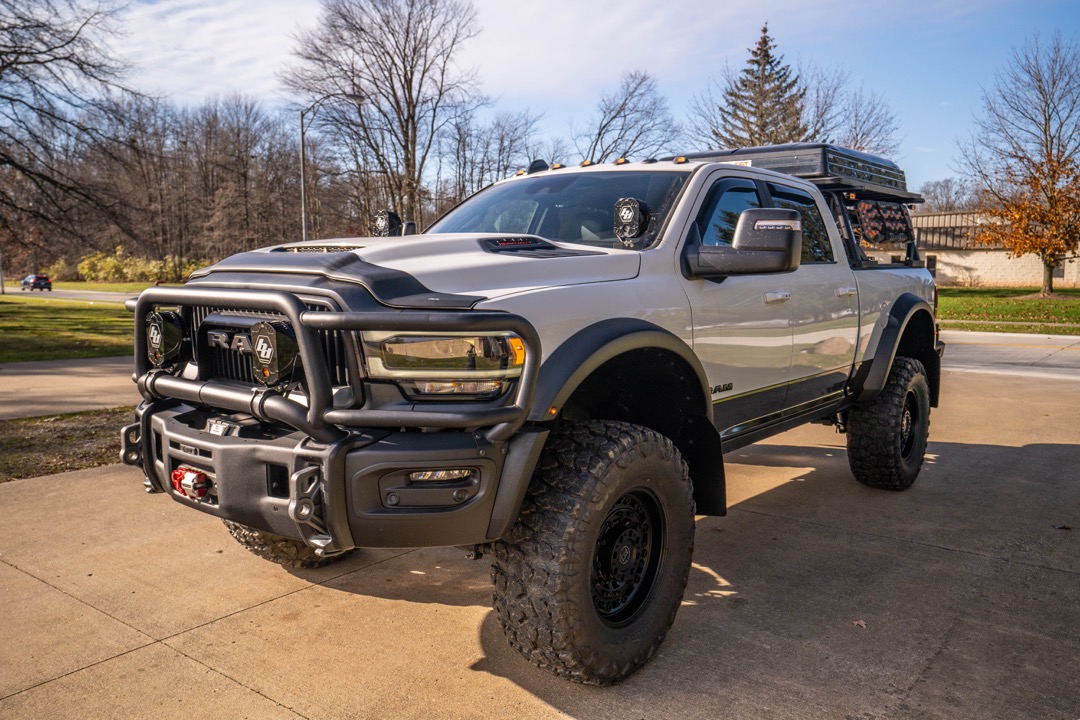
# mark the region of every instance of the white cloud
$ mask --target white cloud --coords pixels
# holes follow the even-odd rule
[[[241,91],[270,101],[281,96],[277,75],[289,55],[294,42],[291,37],[300,25],[312,25],[320,7],[316,0],[157,0],[132,4],[122,15],[127,36],[115,44],[117,51],[136,65],[130,83],[141,89],[166,96],[182,104],[197,104],[210,95],[220,95],[230,91]]]

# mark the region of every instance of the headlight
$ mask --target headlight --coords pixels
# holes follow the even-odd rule
[[[511,333],[482,334],[470,333],[451,333],[436,335],[416,333],[365,332],[361,334],[369,378],[395,380],[409,398],[448,399],[485,399],[499,396],[508,388],[509,381],[520,376],[525,358],[525,347],[521,338]]]

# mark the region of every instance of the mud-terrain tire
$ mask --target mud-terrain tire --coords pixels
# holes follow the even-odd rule
[[[352,550],[329,557],[322,557],[316,554],[314,549],[302,541],[277,535],[228,520],[222,520],[225,526],[236,541],[252,553],[264,559],[287,567],[311,569],[325,566],[348,557],[352,554]]]
[[[919,474],[924,458],[928,436],[930,407],[928,383],[924,367],[918,360],[902,356],[896,358],[885,386],[881,393],[872,402],[856,405],[849,411],[847,425],[847,441],[849,465],[856,479],[865,485],[890,490],[905,490],[911,486]]]
[[[685,463],[669,439],[643,427],[621,422],[590,421],[566,424],[549,439],[530,484],[517,523],[507,536],[493,545],[493,605],[510,645],[540,668],[579,683],[604,685],[626,678],[653,656],[673,622],[687,584],[695,533],[693,492]]]

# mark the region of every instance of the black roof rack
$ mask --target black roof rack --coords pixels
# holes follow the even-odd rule
[[[904,172],[890,160],[863,152],[825,143],[793,143],[768,146],[713,150],[684,154],[686,158],[692,160],[734,163],[767,169],[795,176],[814,183],[823,190],[832,190],[855,193],[858,198],[908,203],[920,203],[924,201],[920,195],[908,191]]]

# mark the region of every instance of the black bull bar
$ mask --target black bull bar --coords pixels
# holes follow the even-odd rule
[[[507,441],[525,422],[535,391],[541,353],[540,339],[532,325],[519,315],[494,311],[438,311],[318,312],[309,310],[297,296],[284,291],[205,288],[149,288],[127,306],[135,311],[135,376],[141,393],[148,400],[166,397],[250,414],[264,421],[284,423],[323,443],[334,443],[348,436],[339,426],[377,428],[410,428],[431,427],[465,429],[487,428],[485,438],[492,443]],[[423,410],[377,410],[333,407],[331,381],[318,331],[370,331],[477,332],[514,332],[526,343],[526,358],[510,405],[437,406]],[[191,380],[177,377],[153,367],[147,357],[146,317],[158,305],[210,305],[224,309],[266,311],[285,316],[294,330],[306,378],[307,406],[270,389],[254,388],[246,390],[208,380]]]

